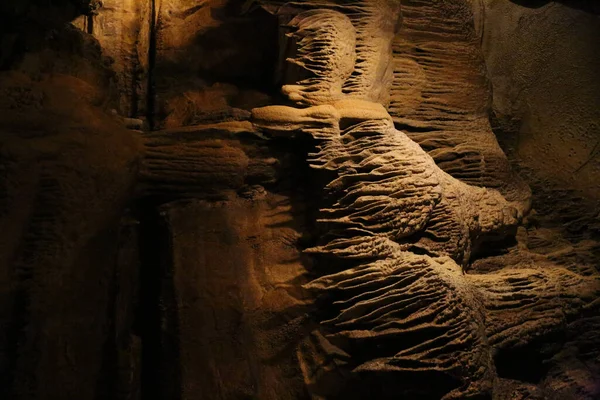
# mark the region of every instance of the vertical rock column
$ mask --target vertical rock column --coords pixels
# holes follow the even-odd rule
[[[74,24],[93,35],[99,42],[105,55],[113,60],[112,68],[116,74],[117,80],[116,84],[119,113],[127,117],[145,116],[148,92],[149,56],[151,48],[152,10],[152,3],[156,0],[102,0],[102,6],[96,10],[94,15],[90,17],[82,16]]]

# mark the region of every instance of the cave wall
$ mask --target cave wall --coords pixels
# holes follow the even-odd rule
[[[2,73],[0,160],[5,197],[0,199],[1,309],[0,366],[8,399],[258,398],[273,399],[364,397],[371,395],[371,382],[379,398],[395,398],[401,393],[438,398],[455,387],[457,397],[471,383],[487,397],[492,389],[496,399],[523,397],[593,398],[598,394],[597,293],[597,243],[588,233],[572,242],[534,218],[518,229],[518,243],[487,245],[487,256],[470,259],[465,247],[479,233],[479,214],[467,233],[455,233],[467,214],[495,205],[495,200],[470,195],[487,191],[474,186],[496,187],[522,211],[527,209],[528,188],[514,176],[491,131],[488,115],[492,82],[495,131],[522,146],[509,157],[560,187],[570,180],[550,171],[550,160],[564,161],[556,143],[568,140],[594,152],[580,136],[583,122],[598,120],[588,102],[598,91],[590,77],[597,58],[582,51],[594,44],[581,33],[580,47],[547,40],[547,31],[567,37],[563,16],[574,15],[574,27],[596,34],[594,16],[561,4],[534,9],[490,0],[486,14],[462,0],[432,2],[404,1],[404,25],[393,36],[390,23],[376,25],[386,39],[369,49],[369,24],[381,17],[370,2],[344,2],[359,6],[351,14],[364,52],[390,47],[393,58],[391,105],[383,110],[380,82],[362,93],[361,82],[369,82],[374,71],[386,77],[386,56],[373,67],[364,56],[350,89],[367,100],[333,105],[349,127],[365,121],[376,127],[361,132],[374,137],[372,143],[356,137],[322,156],[377,164],[373,169],[389,169],[414,206],[396,203],[392,193],[372,186],[350,168],[332,168],[324,174],[309,172],[306,157],[315,147],[300,140],[301,120],[322,128],[322,140],[330,128],[309,113],[290,123],[279,113],[273,127],[262,129],[250,109],[283,101],[275,84],[281,35],[273,1],[264,9],[243,1],[104,1],[101,8],[89,8],[85,2],[3,2],[3,7],[28,24],[3,24],[1,65],[13,71]],[[315,230],[321,191],[334,174],[357,185],[349,189],[385,195],[400,228],[411,238],[400,253],[390,241],[371,250],[369,240],[388,229],[375,211],[356,216],[345,206],[335,210],[374,229],[364,242],[332,262],[345,249],[335,248],[319,266],[301,250],[324,241],[332,226],[326,220]],[[379,313],[391,292],[384,286],[395,279],[413,281],[413,264],[426,263],[414,285],[398,285],[407,302],[423,309],[413,320],[411,308],[393,308],[389,323],[401,325],[432,317],[417,329],[441,347],[432,349],[409,329],[392,329],[387,343],[371,324],[353,336],[320,323],[340,311],[339,297],[355,316],[339,325],[361,324],[363,308]],[[362,288],[346,298],[326,287],[347,274],[361,281],[360,251],[392,265],[402,259],[401,272],[362,283],[387,293],[378,299]],[[442,181],[440,192],[450,200],[429,219],[411,187],[427,187],[418,179],[424,172]],[[554,50],[579,55],[591,64],[566,64],[570,58],[543,58]],[[393,360],[399,345],[422,347],[423,353]],[[530,16],[531,24],[494,23],[515,14]],[[538,82],[559,100],[550,102],[533,80],[534,70],[546,73]],[[319,301],[302,286],[310,280],[325,293]],[[457,331],[482,344],[464,349],[464,338],[454,339]],[[527,99],[536,105],[536,120],[522,110]],[[311,1],[287,9],[286,23]],[[435,303],[419,300],[423,290],[443,300]],[[538,157],[538,143],[548,143],[548,157]],[[390,364],[371,362],[374,354],[389,356]],[[428,237],[415,235],[425,223],[432,224]],[[368,153],[374,148],[387,151],[385,161]],[[430,259],[430,254],[454,257],[464,270],[451,260]],[[572,81],[560,74],[582,67]],[[569,202],[561,214],[580,215]],[[501,211],[501,219],[509,218],[512,233],[514,213]],[[124,120],[121,116],[149,118],[149,122]],[[576,123],[566,126],[556,109]],[[351,369],[364,362],[361,378]],[[523,99],[508,90],[522,86]],[[126,130],[124,124],[155,131]],[[48,24],[33,30],[42,15]],[[436,328],[451,332],[436,339]],[[596,168],[592,160],[579,171]],[[482,360],[471,360],[482,349]]]
[[[279,288],[301,264],[288,221],[293,218],[285,196],[273,200],[256,215],[246,216],[246,206],[260,209],[262,203],[253,200],[255,193],[266,193],[260,184],[273,183],[277,161],[248,123],[249,109],[270,99],[263,91],[272,86],[269,57],[277,51],[266,44],[258,51],[251,45],[277,36],[265,34],[277,26],[266,23],[257,35],[249,34],[257,16],[242,16],[239,3],[214,2],[199,6],[194,2],[102,2],[102,7],[88,7],[87,2],[3,2],[1,41],[0,161],[2,190],[0,209],[1,288],[0,309],[0,389],[3,397],[19,399],[101,398],[132,399],[155,396],[153,382],[164,380],[163,399],[179,395],[181,383],[189,387],[184,396],[192,398],[208,390],[194,383],[198,365],[210,381],[227,393],[227,374],[235,369],[248,341],[273,327],[274,333],[260,341],[280,344],[257,349],[261,364],[273,358],[273,367],[257,372],[258,364],[249,365],[240,385],[242,392],[269,392],[272,398],[297,398],[301,381],[292,361],[286,371],[276,359],[295,356],[293,351],[276,354],[300,328],[275,311],[289,306],[286,293]],[[213,353],[214,374],[204,368],[203,354],[189,353],[182,361],[174,359],[169,340],[181,331],[166,331],[164,342],[154,317],[174,318],[173,314],[158,315],[158,301],[169,301],[167,290],[173,276],[165,276],[166,287],[153,291],[161,270],[149,248],[157,239],[147,217],[161,204],[177,217],[175,246],[179,257],[181,248],[196,248],[199,243],[190,228],[206,226],[201,222],[210,212],[187,220],[173,200],[192,197],[209,198],[212,206],[233,220],[224,234],[242,237],[227,248],[215,248],[207,265],[177,263],[177,294],[181,308],[181,329],[182,354],[187,354],[189,343],[198,341],[196,328],[208,321],[189,311],[189,301],[196,305],[203,289],[188,296],[180,290],[187,280],[186,267],[218,272],[223,252],[257,255],[229,259],[229,277],[199,283],[214,291],[213,301],[232,288],[226,280],[239,278],[254,258],[259,282],[251,288],[239,281],[241,295],[253,298],[257,304],[222,301],[233,325],[223,331],[219,324],[199,337],[210,355],[214,339],[227,336],[240,350],[221,364],[219,346]],[[144,141],[141,129],[153,124],[173,128],[205,122],[205,129],[159,131]],[[246,314],[248,336],[241,342],[235,330],[242,315]],[[246,228],[234,224],[241,215],[255,224]],[[221,219],[206,227],[208,236],[222,225]],[[272,381],[297,383],[272,389]],[[286,313],[292,320],[302,315],[301,309]],[[143,117],[155,118],[150,123],[125,117]],[[263,236],[256,237],[256,231],[269,224]],[[161,367],[166,376],[151,374]],[[171,258],[170,249],[157,256]],[[274,320],[283,318],[281,330]],[[269,14],[261,12],[271,22],[275,21]]]
[[[100,8],[94,9],[92,13],[79,16],[72,24],[96,38],[103,50],[104,55],[110,58],[111,67],[114,72],[117,86],[117,101],[116,108],[121,115],[128,117],[139,117],[145,115],[147,105],[151,31],[152,17],[152,2],[132,0],[121,1],[113,0],[104,0]]]
[[[319,330],[327,346],[317,349],[339,364],[333,369],[317,358],[305,378],[311,393],[336,399],[335,387],[342,388],[343,398],[366,398],[366,391],[375,398],[393,398],[400,393],[411,398],[547,398],[597,397],[594,357],[578,345],[587,342],[570,322],[571,305],[552,305],[569,297],[560,294],[583,275],[592,279],[580,287],[577,297],[598,284],[596,263],[584,261],[582,254],[566,246],[561,249],[532,224],[518,227],[517,243],[487,244],[483,253],[471,259],[469,243],[512,224],[509,214],[518,219],[528,211],[527,190],[518,195],[504,188],[501,181],[516,182],[509,174],[498,176],[507,162],[499,149],[484,114],[489,101],[484,70],[467,4],[461,1],[405,2],[404,25],[390,38],[394,64],[391,107],[385,112],[379,98],[338,92],[340,80],[352,79],[347,70],[327,68],[333,62],[344,66],[333,49],[342,41],[354,38],[347,24],[349,17],[330,9],[298,14],[289,25],[301,27],[292,34],[300,50],[291,61],[315,73],[316,77],[282,89],[297,107],[275,106],[252,110],[254,123],[260,130],[282,134],[301,131],[315,138],[317,152],[309,155],[310,166],[334,178],[324,189],[325,201],[317,223],[325,232],[308,251],[318,260],[309,287],[322,295],[324,302]],[[382,26],[372,27],[379,9],[375,2],[364,5],[354,31],[357,38]],[[495,206],[508,218],[481,229],[475,226],[494,214]],[[574,320],[593,329],[596,318],[582,309]],[[465,236],[459,227],[475,209],[480,212]],[[361,75],[380,60],[367,58],[368,67],[356,63],[351,74]],[[498,194],[492,187],[499,187],[500,201],[481,199],[476,193]],[[597,291],[593,288],[587,301],[596,304]],[[437,293],[432,298],[421,297],[421,289]],[[425,273],[409,284],[403,279]],[[451,339],[456,332],[464,332],[459,341]],[[441,254],[454,260],[442,264]],[[590,364],[590,375],[580,368]],[[354,57],[350,51],[339,57]],[[441,309],[453,315],[446,319]],[[343,372],[334,378],[332,371]],[[485,315],[480,323],[476,315]]]
[[[135,223],[124,213],[131,200],[140,153],[140,141],[109,111],[116,107],[116,79],[110,61],[94,38],[69,24],[77,16],[90,10],[87,1],[5,1],[0,12],[0,93],[0,167],[2,171],[0,197],[0,293],[0,393],[3,398],[19,399],[102,398],[135,398],[139,385],[139,338],[132,332],[139,267]]]
[[[144,119],[153,129],[170,128],[226,119],[247,119],[249,110],[253,107],[267,104],[273,91],[275,60],[277,53],[277,19],[261,9],[246,7],[243,2],[218,0],[205,2],[157,0],[151,1],[107,1],[87,15],[81,15],[72,23],[98,40],[115,73],[117,102],[116,109],[122,116]]]
[[[259,8],[251,12],[245,10],[241,1],[213,0],[206,2],[164,0],[157,2],[156,11],[155,110],[157,127],[173,127],[226,118],[240,119],[253,107],[266,104],[271,99],[265,92],[274,91],[273,74],[277,52],[277,20]]]
[[[130,311],[135,297],[130,287],[136,283],[138,266],[128,256],[119,262],[120,254],[137,250],[137,244],[122,240],[121,217],[132,196],[139,157],[139,142],[116,120],[93,104],[103,99],[100,88],[67,74],[40,75],[34,80],[22,72],[1,73],[2,99],[0,106],[0,164],[3,172],[0,220],[0,240],[2,277],[0,367],[2,371],[1,392],[7,398],[73,398],[92,399],[112,388],[117,379],[110,371],[117,361],[129,358],[133,317]],[[122,354],[116,355],[117,330]]]
[[[512,150],[515,159],[548,187],[570,188],[587,197],[597,201],[600,197],[599,175],[600,171],[600,81],[597,74],[600,69],[600,45],[596,39],[600,36],[600,11],[595,1],[529,1],[483,0],[473,2],[478,32],[493,91],[493,107],[495,130]]]
[[[307,299],[301,288],[306,270],[296,244],[303,229],[303,215],[289,196],[264,192],[251,199],[237,198],[221,202],[192,201],[170,203],[162,207],[163,221],[170,244],[168,272],[165,276],[161,300],[166,307],[162,318],[168,322],[161,333],[170,346],[163,346],[165,364],[156,377],[162,398],[168,399],[180,392],[180,399],[221,398],[299,399],[303,397],[304,382],[294,348],[305,334]]]
[[[511,169],[505,154],[500,147],[490,125],[489,110],[491,99],[490,86],[479,41],[474,28],[474,17],[469,2],[462,0],[450,0],[428,3],[407,0],[402,3],[402,23],[393,42],[394,69],[391,101],[388,109],[394,120],[395,126],[406,133],[430,154],[443,170],[455,177],[470,184],[498,189],[510,199],[523,199],[529,196],[529,189]]]

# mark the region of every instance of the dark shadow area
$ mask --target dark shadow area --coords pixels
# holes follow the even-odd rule
[[[537,339],[524,346],[498,350],[494,357],[494,362],[498,377],[532,383],[536,384],[543,380],[546,376],[551,366],[550,360],[555,353],[559,351],[565,339],[564,332],[551,332],[547,334],[539,336]]]
[[[383,370],[377,371],[364,371],[356,374],[345,386],[338,395],[330,397],[333,399],[340,400],[385,399],[401,399],[438,400],[461,385],[460,381],[450,373],[440,370],[418,370],[419,362],[415,362],[414,371],[407,371],[401,380],[397,373]],[[421,388],[427,387],[426,392]]]
[[[517,242],[515,238],[515,232],[511,232],[504,235],[497,235],[485,238],[481,241],[474,244],[471,254],[470,263],[478,259],[502,255],[508,253],[510,249],[517,245]]]
[[[3,0],[0,4],[0,70],[8,69],[22,58],[26,52],[32,52],[44,47],[47,32],[61,27],[70,22],[80,15],[93,13],[95,0],[54,0],[50,1],[40,0]]]
[[[150,200],[139,202],[137,209],[140,222],[140,242],[139,251],[141,264],[140,273],[140,302],[134,327],[141,338],[142,345],[141,364],[141,399],[178,400],[181,395],[181,377],[179,353],[178,315],[174,292],[172,270],[172,263],[169,246],[170,242],[167,229],[159,214],[158,205]]]
[[[532,383],[539,383],[546,377],[552,365],[552,357],[560,351],[566,340],[566,336],[565,331],[555,330],[541,334],[535,339],[523,346],[518,346],[506,349],[498,349],[493,358],[496,370],[499,377]]]
[[[533,383],[537,383],[541,381],[547,373],[548,367],[544,365],[544,358],[534,349],[523,349],[517,348],[501,351],[494,359],[496,370],[499,377]]]
[[[559,3],[571,8],[577,9],[596,14],[600,14],[600,3],[596,0],[561,0],[557,1],[545,0],[510,0],[514,3],[525,7],[532,8],[539,8],[544,6],[550,3]]]

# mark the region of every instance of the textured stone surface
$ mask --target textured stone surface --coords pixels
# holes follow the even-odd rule
[[[150,54],[151,14],[151,2],[135,0],[102,0],[102,6],[96,9],[93,15],[80,17],[73,23],[78,27],[94,36],[102,46],[104,54],[112,59],[112,68],[116,75],[116,80],[118,103],[117,107],[121,115],[128,116],[138,116],[146,114]]]
[[[233,108],[249,109],[258,106],[268,104],[269,98],[264,92],[272,87],[277,47],[276,20],[259,8],[247,13],[241,2],[220,0],[202,1],[185,1],[164,0],[156,2],[156,53],[154,75],[155,109],[149,111],[156,114],[156,126],[170,128],[202,122],[208,112],[227,112]]]
[[[306,272],[296,245],[303,229],[301,210],[292,208],[292,200],[286,196],[265,193],[252,199],[239,198],[221,202],[203,202],[199,201],[170,203],[162,208],[171,245],[170,250],[172,284],[175,289],[170,299],[165,293],[164,304],[169,313],[164,317],[174,323],[167,326],[165,335],[175,335],[175,349],[167,354],[169,362],[164,367],[178,371],[182,399],[223,398],[297,399],[303,397],[304,385],[294,346],[304,334],[306,301],[301,286]]]
[[[133,329],[133,312],[139,266],[136,261],[137,247],[130,223],[120,217],[131,198],[141,147],[140,141],[103,108],[111,106],[112,70],[97,41],[66,23],[77,15],[78,8],[64,3],[20,2],[17,10],[11,8],[13,2],[3,2],[3,17],[14,16],[12,23],[2,25],[2,58],[12,70],[0,74],[0,246],[0,392],[2,397],[14,399],[136,398],[116,393],[134,393],[139,386],[139,343]]]
[[[464,398],[507,394],[495,389],[496,373],[504,377],[507,350],[522,349],[560,332],[564,335],[566,322],[596,313],[600,283],[598,272],[589,266],[574,272],[522,250],[512,261],[507,258],[499,270],[464,275],[457,263],[465,265],[471,260],[471,248],[487,236],[498,234],[515,225],[529,209],[528,192],[521,184],[510,188],[509,174],[500,174],[499,191],[469,185],[445,173],[419,145],[393,127],[394,119],[383,109],[347,94],[348,101],[326,96],[310,99],[313,107],[302,109],[278,106],[253,110],[253,122],[266,133],[304,132],[315,139],[317,151],[308,158],[312,168],[333,172],[334,178],[324,187],[325,195],[318,222],[322,230],[318,246],[306,250],[322,257],[314,272],[318,277],[305,287],[321,294],[324,308],[314,312],[321,322],[319,346],[301,347],[304,377],[310,390],[315,396],[360,398],[368,393],[378,398],[392,398],[399,393],[411,397]],[[328,47],[337,47],[332,41],[345,39],[338,34],[321,41],[313,32],[314,14],[304,14],[294,34],[304,60],[319,60],[321,66],[344,65],[340,60],[327,63]],[[325,73],[322,82],[304,81],[305,87],[294,92],[284,91],[295,101],[295,93],[314,87],[323,92],[338,88],[339,82]],[[508,171],[508,164],[494,140],[493,147],[467,136],[461,140],[484,153],[492,149],[501,161],[499,171]],[[570,388],[589,397],[596,394],[591,375],[571,381]],[[485,167],[464,181],[484,185],[488,177]],[[564,372],[581,359],[569,356],[557,363]],[[433,107],[428,110],[431,119],[438,118],[451,111]],[[340,13],[335,17],[326,16],[326,23],[342,23],[347,17]],[[551,377],[539,389],[549,388],[558,382]],[[552,357],[558,352],[554,348],[541,357]],[[431,138],[444,137],[440,131],[430,133]],[[423,102],[425,109],[432,106],[427,96]],[[491,137],[488,126],[480,133]],[[498,172],[492,163],[487,171]],[[318,68],[311,62],[306,69]],[[433,57],[421,63],[429,65]]]
[[[111,376],[104,374],[113,361],[111,353],[104,350],[114,329],[115,285],[131,285],[127,274],[136,275],[137,267],[124,261],[121,267],[122,282],[116,276],[118,249],[118,223],[121,212],[131,195],[140,148],[137,140],[112,118],[93,105],[98,98],[97,88],[72,76],[56,75],[33,81],[26,75],[4,74],[0,78],[3,95],[0,106],[2,189],[0,212],[1,286],[1,347],[2,391],[5,397],[18,399],[71,398],[92,399],[110,389]],[[121,304],[119,328],[131,334],[132,317]],[[122,302],[131,303],[132,299],[124,292]]]
[[[511,200],[523,199],[529,195],[529,189],[510,169],[506,157],[499,146],[489,124],[488,113],[490,98],[489,85],[478,38],[475,34],[470,4],[463,0],[446,0],[437,2],[407,1],[402,4],[403,25],[393,41],[394,69],[394,82],[391,92],[390,112],[398,129],[403,130],[429,153],[440,167],[453,176],[473,185],[497,188]]]
[[[7,2],[0,4],[0,67],[13,69],[0,75],[0,382],[3,398],[18,399],[230,399],[475,398],[594,399],[599,397],[598,218],[588,198],[568,189],[562,173],[542,179],[554,157],[562,162],[566,154],[549,150],[550,158],[526,157],[540,140],[557,144],[556,126],[573,136],[564,143],[591,139],[594,130],[582,127],[596,117],[566,93],[544,99],[540,89],[555,90],[544,78],[528,85],[531,70],[543,59],[552,78],[572,69],[569,56],[550,61],[548,53],[584,55],[591,43],[580,38],[594,20],[582,2],[531,2],[485,1],[486,11],[466,0],[414,1],[363,0],[282,2],[199,1]],[[517,145],[520,161],[511,150],[507,161],[486,120],[492,104],[506,136],[525,100],[532,101],[544,125],[523,117],[537,139]],[[581,75],[559,81],[587,102],[595,89],[587,83],[595,62],[591,56],[576,65]],[[529,189],[509,170],[510,159],[533,187],[534,210],[530,212]],[[571,39],[562,28],[572,20],[578,23]],[[84,11],[79,30],[65,24]],[[516,99],[505,88],[527,86]],[[579,171],[594,172],[593,156]],[[510,72],[498,61],[508,54]],[[539,138],[540,126],[546,127],[550,135]]]
[[[141,182],[140,189],[144,195],[174,197],[184,198],[188,197],[222,199],[230,192],[234,193],[246,186],[274,183],[278,175],[279,161],[270,154],[265,139],[255,135],[252,124],[246,121],[200,125],[163,131],[155,131],[144,135],[145,157],[140,174]]]
[[[546,185],[575,190],[596,201],[599,197],[598,177],[600,173],[598,138],[600,134],[600,86],[596,72],[600,67],[600,57],[597,44],[589,38],[600,36],[600,13],[595,2],[547,2],[475,1],[482,46],[494,91],[493,106],[499,131],[505,134],[521,164],[534,172],[539,180],[547,181]]]

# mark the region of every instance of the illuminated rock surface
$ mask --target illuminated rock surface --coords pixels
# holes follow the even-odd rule
[[[8,399],[389,399],[394,398],[593,399],[600,397],[599,230],[596,190],[588,183],[597,180],[593,109],[600,109],[592,79],[596,59],[585,50],[594,46],[582,32],[594,32],[598,12],[577,2],[504,2],[355,0],[286,2],[278,1],[54,1],[5,1],[0,7],[0,328],[0,394]],[[564,50],[571,55],[542,71],[535,61]],[[567,16],[581,23],[573,36],[559,28]],[[564,89],[573,96],[561,97],[565,126],[555,97],[539,95]],[[564,127],[566,144],[586,144],[568,154],[557,148]],[[552,174],[553,164],[579,169],[571,183],[565,170]],[[563,42],[536,44],[542,30]],[[529,80],[533,71],[560,80]],[[514,74],[502,62],[508,53]],[[533,114],[522,114],[528,100]],[[518,56],[533,45],[530,57]],[[512,24],[520,17],[531,24]]]

